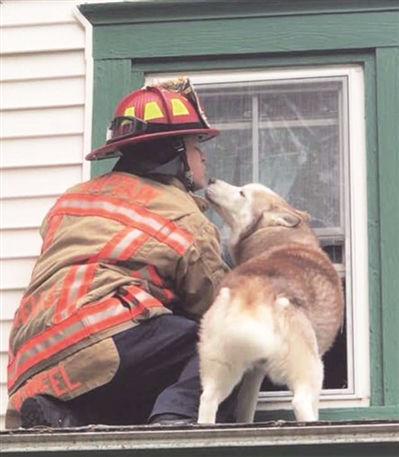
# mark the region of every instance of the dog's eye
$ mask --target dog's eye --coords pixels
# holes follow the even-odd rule
[[[241,189],[240,192],[240,196],[244,198],[245,198],[245,195],[243,191]]]

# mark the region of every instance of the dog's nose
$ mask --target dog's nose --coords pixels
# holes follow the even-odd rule
[[[216,178],[212,177],[211,177],[208,182],[208,185],[215,184],[216,182]]]

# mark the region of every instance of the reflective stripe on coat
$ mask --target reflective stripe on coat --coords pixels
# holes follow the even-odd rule
[[[198,208],[198,198],[188,194],[176,180],[168,185],[118,172],[112,172],[74,187],[61,196],[45,218],[41,232],[43,240],[42,251],[33,271],[31,280],[15,316],[10,338],[10,351],[8,371],[8,386],[10,394],[15,393],[27,380],[73,354],[142,321],[153,316],[172,311],[197,320],[212,303],[217,287],[228,269],[221,259],[216,229]]]

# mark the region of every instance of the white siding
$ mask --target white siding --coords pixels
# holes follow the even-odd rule
[[[0,224],[1,236],[0,323],[0,428],[4,428],[4,415],[7,401],[6,376],[8,337],[12,319],[24,289],[28,283],[34,263],[40,250],[41,242],[38,230],[44,216],[57,197],[67,188],[89,176],[89,165],[83,161],[90,146],[90,130],[92,79],[91,60],[86,61],[85,55],[91,55],[91,30],[81,23],[74,12],[75,4],[82,3],[75,0],[33,1],[3,0],[1,6],[1,61],[0,70],[1,92],[1,217]]]
[[[22,60],[19,54],[2,55],[1,74],[3,81],[22,81],[28,77],[29,80],[40,79],[44,80],[47,79],[72,76],[83,76],[85,73],[85,67],[84,54],[79,50],[67,51],[59,52],[57,57],[62,62],[62,66],[53,64],[56,57],[53,53],[41,53],[25,54]],[[29,69],[29,73],[27,76],[27,69]]]
[[[11,54],[15,55],[22,54],[28,54],[53,51],[56,52],[74,50],[81,50],[83,33],[80,24],[74,22],[62,24],[39,24],[31,26],[26,25],[20,26],[21,25],[4,27],[2,33],[3,40],[2,49],[5,54]],[[34,8],[37,2],[31,2]],[[43,7],[46,8],[46,3],[42,2]],[[59,65],[59,59],[55,60]],[[28,68],[25,73],[25,77],[28,71]],[[27,9],[32,7],[27,5]],[[46,14],[44,9],[43,14]],[[23,33],[20,32],[23,28]]]

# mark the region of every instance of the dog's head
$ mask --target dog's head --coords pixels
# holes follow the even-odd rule
[[[234,244],[244,237],[250,234],[259,228],[275,227],[288,228],[295,228],[308,221],[308,215],[304,212],[297,210],[290,205],[281,197],[267,187],[258,183],[249,184],[239,187],[231,185],[223,181],[212,178],[209,182],[205,194],[207,199],[231,229],[231,243]]]

